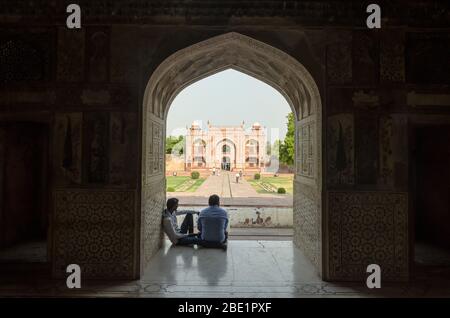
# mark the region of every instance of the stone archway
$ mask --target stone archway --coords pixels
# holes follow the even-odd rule
[[[236,143],[232,140],[228,138],[225,138],[218,141],[216,145],[214,161],[218,163],[220,167],[224,170],[232,171],[236,167],[237,157],[237,148]],[[223,167],[225,163],[228,167]],[[225,162],[224,160],[225,157]]]
[[[161,63],[151,76],[145,91],[143,117],[142,171],[141,262],[141,272],[152,256],[159,249],[161,242],[161,212],[164,208],[165,194],[165,175],[164,152],[165,130],[167,114],[173,100],[183,89],[193,83],[220,71],[231,68],[244,73],[262,81],[276,89],[286,98],[296,118],[296,170],[294,182],[294,243],[305,252],[320,274],[322,274],[322,123],[322,106],[318,87],[310,74],[300,62],[284,52],[269,45],[246,36],[233,32],[208,39],[176,52]]]

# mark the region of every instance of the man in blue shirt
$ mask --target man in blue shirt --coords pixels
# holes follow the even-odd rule
[[[211,195],[209,198],[209,207],[202,210],[199,215],[198,220],[198,229],[200,233],[200,236],[203,242],[202,245],[206,246],[217,247],[222,247],[225,251],[227,248],[227,227],[229,222],[228,215],[226,210],[220,207],[220,199],[218,195]]]

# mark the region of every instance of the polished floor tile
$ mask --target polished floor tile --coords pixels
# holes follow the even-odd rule
[[[45,297],[171,297],[186,298],[197,297],[234,298],[327,297],[450,297],[450,282],[441,280],[434,282],[427,280],[415,281],[403,284],[384,284],[380,290],[370,290],[362,283],[331,283],[322,281],[313,266],[301,251],[293,245],[292,241],[250,241],[229,241],[228,250],[173,246],[169,241],[165,241],[163,247],[152,259],[142,278],[137,281],[85,281],[80,290],[68,290],[64,282],[45,279],[37,279],[30,281],[0,280],[0,296]]]
[[[313,267],[299,249],[294,247],[291,241],[229,241],[229,246],[227,252],[219,249],[211,249],[173,246],[168,241],[153,259],[141,280],[145,281],[176,282],[194,281],[200,284],[213,285],[220,283],[240,283],[251,282],[263,284],[271,282],[283,283],[290,282],[322,282]]]

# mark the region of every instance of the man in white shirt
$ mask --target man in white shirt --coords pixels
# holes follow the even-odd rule
[[[163,213],[163,228],[170,240],[174,245],[190,245],[197,244],[201,241],[197,234],[194,234],[193,219],[193,214],[199,214],[198,211],[183,210],[185,211],[177,211],[179,199],[171,198],[167,200],[166,208]],[[178,227],[177,219],[177,215],[182,215],[184,214],[186,215],[181,226],[182,227]]]

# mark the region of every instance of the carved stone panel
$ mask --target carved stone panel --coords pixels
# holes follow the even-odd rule
[[[294,208],[293,212],[294,242],[297,247],[300,248],[311,261],[320,273],[321,271],[321,247],[322,243],[320,207],[320,201],[315,194],[315,190],[306,185],[296,182],[294,183],[295,191],[293,206]]]
[[[329,115],[332,115],[340,113],[348,113],[353,111],[353,103],[352,99],[353,95],[353,88],[329,87],[328,91],[327,106],[326,108]]]
[[[377,36],[373,32],[363,31],[355,31],[353,34],[353,81],[362,84],[374,84],[378,82],[379,49]]]
[[[351,34],[340,34],[339,37],[340,41],[334,42],[328,45],[327,50],[327,69],[328,81],[332,84],[341,84],[350,83],[352,80],[352,43],[351,45],[352,38]]]
[[[448,32],[434,33],[411,33],[407,34],[406,62],[407,74],[407,79],[409,83],[424,84],[450,84],[450,61],[449,57],[450,53],[450,36]]]
[[[110,154],[109,173],[110,183],[114,185],[131,186],[135,185],[136,178],[137,154],[137,144],[136,140],[137,128],[137,115],[133,113],[114,112],[110,114],[110,130],[109,134],[110,142]]]
[[[132,82],[139,79],[139,61],[136,54],[138,47],[138,33],[134,27],[113,27],[111,33],[111,61],[110,65],[111,79],[112,82]]]
[[[229,21],[239,25],[248,22],[249,18],[261,25],[266,21],[271,25],[275,23],[290,26],[295,22],[304,26],[308,26],[314,29],[321,25],[329,27],[365,27],[365,20],[367,16],[365,12],[366,5],[371,2],[356,2],[334,1],[318,2],[313,0],[303,1],[289,1],[281,2],[277,0],[259,1],[254,0],[234,2],[230,1],[201,1],[181,2],[177,0],[151,1],[138,0],[120,0],[120,6],[109,1],[83,1],[83,18],[90,24],[98,23],[123,24],[149,24],[180,25],[181,21],[185,24],[194,24],[198,21],[209,24],[222,24]],[[383,9],[382,18],[388,25],[422,27],[448,27],[448,18],[447,14],[449,6],[447,1],[432,0],[428,1],[416,1],[409,1],[407,11],[404,3],[400,1],[383,2]],[[39,7],[28,2],[8,0],[0,2],[0,14],[5,17],[11,16],[18,20],[17,12],[21,13],[23,21],[47,23],[57,21],[61,23],[56,12],[63,12],[66,2],[43,2]]]
[[[380,146],[380,158],[379,179],[380,183],[388,185],[393,185],[394,181],[394,164],[393,155],[393,135],[394,131],[392,118],[389,116],[380,118],[379,138]]]
[[[26,31],[7,32],[5,28],[5,32],[0,32],[0,84],[5,83],[9,83],[47,81],[53,79],[54,68],[53,61],[55,60],[53,43],[54,41],[53,33],[40,30],[27,29]]]
[[[146,179],[149,180],[156,175],[162,174],[164,170],[164,139],[164,126],[160,120],[154,119],[155,120],[148,119],[146,128],[147,140],[145,145],[146,149],[146,156],[145,160],[146,164],[145,168],[146,174]]]
[[[82,113],[59,113],[55,115],[53,153],[53,163],[54,167],[53,171],[54,175],[54,182],[56,186],[71,185],[77,185],[82,183]]]
[[[371,89],[362,89],[360,90],[355,90],[352,97],[353,107],[358,109],[369,110],[373,110],[378,108],[380,104],[380,97],[377,91],[375,91]]]
[[[302,124],[298,124],[297,135],[297,174],[305,177],[314,178],[314,161],[315,135],[314,137],[315,130],[315,126],[314,121],[309,121],[308,123]]]
[[[154,180],[143,188],[143,201],[142,225],[141,232],[142,230],[142,249],[141,256],[144,268],[149,262],[151,258],[158,250],[161,246],[163,237],[162,226],[162,213],[165,207],[165,197],[166,197],[164,177],[152,179]]]
[[[354,184],[355,174],[354,145],[354,123],[353,114],[339,114],[328,117],[327,152],[328,161],[327,180],[329,185],[347,185]]]
[[[107,29],[101,28],[94,28],[89,30],[87,36],[88,51],[88,56],[87,61],[88,65],[88,77],[89,81],[94,82],[105,82],[109,80],[109,33]]]
[[[65,27],[61,27],[58,31],[58,57],[57,76],[58,80],[70,82],[82,81],[84,78],[84,68],[85,48],[84,44],[85,38],[85,33],[84,29],[76,30],[70,30]]]
[[[356,154],[357,180],[357,184],[369,184],[373,185],[377,184],[378,144],[378,119],[376,115],[366,114],[358,114],[355,119],[355,136],[356,148],[355,146]]]
[[[382,116],[379,121],[379,163],[378,184],[380,185],[402,189],[406,189],[408,182],[408,167],[407,163],[408,157],[408,148],[407,144],[408,136],[407,120],[405,115],[389,115],[387,116]]]
[[[380,74],[381,82],[392,83],[400,83],[404,82],[405,78],[405,52],[404,41],[405,41],[403,33],[397,33],[391,30],[382,33],[380,47]]]
[[[180,87],[191,84],[193,80],[231,66],[244,72],[251,74],[269,84],[280,88],[285,96],[292,102],[299,119],[319,112],[320,98],[317,86],[308,71],[295,59],[283,52],[269,45],[237,33],[232,32],[209,39],[178,51],[167,58],[156,68],[146,89],[147,107],[151,107],[150,112],[162,119],[171,99]],[[351,77],[351,59],[349,59],[350,65],[350,79]]]
[[[364,281],[367,277],[366,269],[369,264],[377,264],[381,267],[383,279],[389,281],[403,281],[408,279],[409,272],[408,265],[409,260],[408,255],[408,198],[407,193],[381,192],[328,192],[329,259],[329,278],[333,280]]]
[[[136,252],[135,237],[135,193],[131,191],[93,190],[94,189],[82,190],[59,190],[54,193],[55,200],[54,204],[53,269],[53,276],[58,277],[65,277],[67,264],[79,264],[84,278],[136,278],[135,267]]]
[[[85,170],[86,182],[96,184],[104,184],[108,182],[108,178],[109,164],[108,160],[109,154],[109,117],[107,113],[95,112],[84,114],[84,131],[85,139],[84,146]]]

